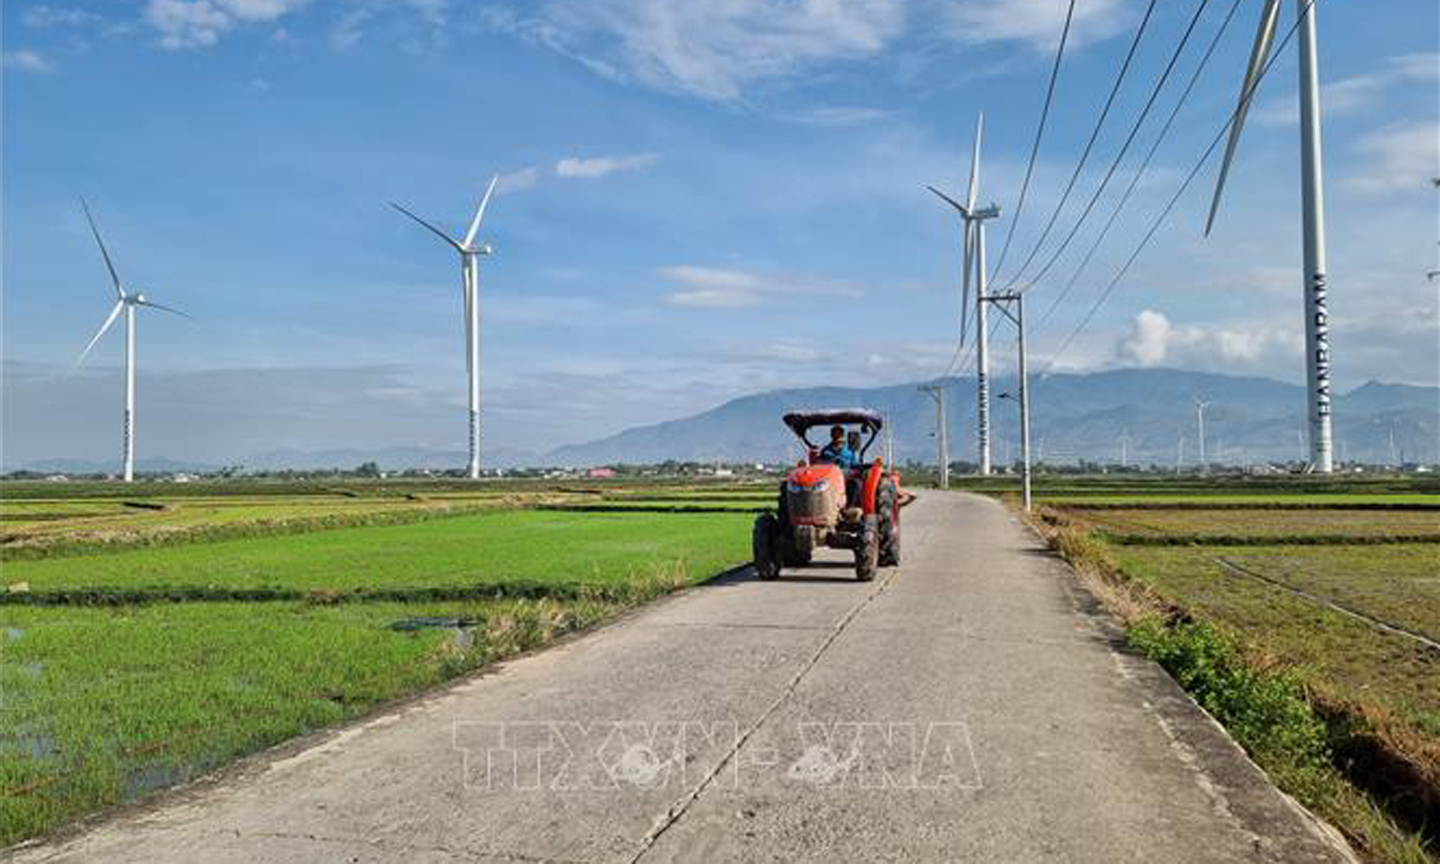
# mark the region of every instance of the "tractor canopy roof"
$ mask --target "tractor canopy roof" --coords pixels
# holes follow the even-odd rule
[[[783,415],[783,422],[797,435],[803,438],[809,429],[818,425],[841,425],[858,424],[873,435],[883,427],[883,420],[879,413],[866,409],[855,409],[802,411],[793,411]]]

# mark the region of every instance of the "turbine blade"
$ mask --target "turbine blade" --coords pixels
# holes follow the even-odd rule
[[[954,208],[963,216],[968,216],[968,209],[963,205],[953,199],[933,186],[926,184],[926,188],[934,194]]]
[[[95,335],[79,356],[72,367],[72,372],[80,366],[88,354],[99,340],[112,325],[123,309],[125,305],[123,301],[118,301]]]
[[[498,179],[498,174],[493,176],[480,203],[473,220],[466,235],[463,245],[467,247],[471,246],[482,222],[485,211]]]
[[[81,197],[81,203],[88,222],[111,277],[113,286],[119,299],[123,299],[123,292],[118,274],[105,246],[92,215],[85,200]]]
[[[136,301],[136,305],[152,308],[168,312],[193,321],[196,320],[193,316],[174,308],[170,307],[147,300]]]
[[[978,116],[974,143],[973,141],[968,191],[967,192],[967,208],[973,212],[979,191],[979,170],[981,143],[983,133],[984,117],[983,112]]]
[[[1231,123],[1224,156],[1219,170],[1205,229],[1205,237],[1210,235],[1241,133],[1261,73],[1265,68],[1273,41],[1280,8],[1280,0],[1268,0],[1262,13],[1236,109]]]
[[[438,228],[397,203],[392,201],[391,206],[427,229],[432,232],[458,251],[463,251],[461,245]]]

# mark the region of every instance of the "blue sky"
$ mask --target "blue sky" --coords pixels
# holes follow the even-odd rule
[[[453,253],[384,205],[392,198],[459,232],[491,173],[503,176],[484,231],[498,251],[481,273],[487,447],[539,450],[706,408],[728,397],[778,386],[917,381],[942,372],[953,354],[957,312],[957,225],[921,184],[961,189],[976,112],[986,112],[984,196],[1013,209],[1065,3],[1061,0],[808,0],[557,0],[513,5],[417,0],[179,0],[42,4],[19,1],[3,5],[5,463],[49,456],[104,456],[118,448],[120,333],[108,335],[79,374],[63,374],[108,311],[106,276],[77,202],[87,196],[125,279],[199,320],[147,314],[140,323],[140,451],[214,462],[281,447],[462,446],[464,387],[459,272]],[[1342,390],[1370,379],[1435,384],[1437,375],[1436,254],[1437,6],[1412,0],[1320,0],[1335,377]],[[1153,365],[1263,374],[1295,382],[1303,377],[1294,52],[1288,48],[1262,86],[1216,232],[1200,236],[1213,171],[1204,173],[1110,301],[1053,366],[1071,370]],[[1144,182],[1073,294],[1033,336],[1038,364],[1045,365],[1233,107],[1260,3],[1246,0]],[[1033,243],[1088,133],[1145,3],[1134,0],[1078,0],[1075,33],[1008,270]],[[1066,230],[1118,147],[1198,0],[1161,0],[1118,103],[1058,230]],[[1070,275],[1230,3],[1214,0],[1113,187],[1033,303],[1042,310]],[[992,261],[1007,225],[992,226]]]

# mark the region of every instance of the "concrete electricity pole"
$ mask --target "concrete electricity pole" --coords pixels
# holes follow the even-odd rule
[[[1022,461],[1022,499],[1024,508],[1028,513],[1032,507],[1032,475],[1030,413],[1028,381],[1028,363],[1023,294],[1016,292],[984,296],[983,302],[993,303],[1000,312],[1016,325],[1018,336],[1018,383]],[[1008,394],[1001,394],[1001,398],[1009,398]]]
[[[930,394],[936,405],[936,424],[937,454],[939,473],[939,485],[941,489],[948,489],[949,483],[948,413],[946,409],[946,390],[943,384],[938,382],[930,385],[922,385],[919,389]]]

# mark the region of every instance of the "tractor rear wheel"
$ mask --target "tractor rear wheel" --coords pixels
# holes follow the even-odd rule
[[[859,581],[871,581],[874,577],[877,569],[879,553],[879,536],[876,517],[872,514],[864,517],[858,543],[855,549],[855,560],[856,576]]]
[[[876,503],[876,515],[878,520],[879,548],[878,562],[880,566],[890,567],[899,565],[901,544],[900,517],[895,484],[890,479],[882,482],[877,492]]]
[[[760,580],[773,580],[779,577],[780,563],[777,546],[779,523],[773,514],[763,513],[756,518],[752,533],[752,549],[753,565]]]

